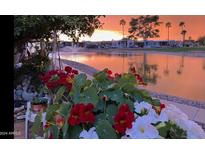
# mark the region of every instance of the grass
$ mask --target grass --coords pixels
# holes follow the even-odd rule
[[[185,52],[190,51],[188,52],[193,51],[204,51],[205,53],[205,47],[184,47],[182,48],[156,48],[142,49],[140,50],[151,51],[149,50],[156,51],[171,52]],[[141,49],[136,49],[139,50]]]
[[[205,47],[184,47],[180,48],[116,48],[111,50],[115,51],[113,50],[123,51],[125,50],[134,51],[138,50],[143,51],[154,51],[169,52],[187,52],[196,51],[205,52]]]

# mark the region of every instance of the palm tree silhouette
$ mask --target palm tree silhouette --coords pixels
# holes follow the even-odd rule
[[[186,32],[185,31],[187,30],[184,30],[185,26],[185,22],[181,21],[179,24],[179,27],[181,27],[181,33],[180,34],[182,35],[183,45],[184,47],[184,40]],[[184,33],[185,33],[185,34],[184,35]]]
[[[179,27],[181,27],[181,31],[183,31],[185,27],[185,22],[182,21],[179,23]]]
[[[187,31],[185,30],[183,30],[181,33],[183,37],[183,47],[184,45],[185,38]]]
[[[166,25],[165,25],[168,31],[168,43],[169,41],[169,28],[171,28],[171,23],[169,22],[167,22]]]
[[[123,19],[120,20],[120,24],[122,27],[123,37],[124,39],[124,26],[126,25],[126,21]]]

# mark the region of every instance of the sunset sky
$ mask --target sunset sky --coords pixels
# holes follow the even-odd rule
[[[180,40],[183,38],[180,34],[181,30],[179,27],[179,22],[183,21],[184,23],[185,21],[185,29],[187,30],[186,39],[188,39],[190,35],[192,37],[191,38],[196,40],[197,39],[201,36],[205,35],[205,15],[201,15],[197,16],[191,15],[182,16],[176,15],[163,15],[165,16],[160,16],[160,21],[164,23],[159,27],[160,33],[160,37],[154,39],[161,40],[167,40],[167,30],[165,26],[166,21],[167,22],[171,22],[172,26],[170,29],[170,40]],[[114,40],[120,40],[122,37],[122,28],[119,24],[120,19],[124,19],[126,20],[125,31],[125,35],[129,35],[128,31],[129,27],[129,23],[131,19],[131,18],[135,18],[139,16],[125,15],[108,15],[105,17],[101,17],[100,20],[103,24],[104,22],[102,29],[95,30],[95,31],[91,37],[84,37],[79,40],[93,41]]]

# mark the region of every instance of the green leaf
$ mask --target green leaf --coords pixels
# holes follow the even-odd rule
[[[37,134],[41,127],[42,113],[40,112],[36,115],[35,120],[31,129],[32,133],[32,137],[33,136],[36,134]]]
[[[105,91],[100,94],[101,96],[105,95],[110,99],[113,101],[117,101],[115,102],[120,103],[124,102],[124,97],[123,92],[119,89],[115,89],[117,90],[108,91],[110,90],[106,91]]]
[[[182,129],[174,123],[170,121],[166,122],[162,124],[161,123],[156,126],[157,130],[158,128],[159,134],[159,135],[165,138],[174,139],[183,139],[187,138],[187,133],[186,131]]]
[[[100,71],[96,73],[92,76],[98,81],[102,81],[106,80],[107,76],[107,75],[104,71]]]
[[[156,128],[158,129],[159,135],[165,138],[167,135],[169,130],[169,126],[168,128],[167,125],[165,123],[161,123],[157,125]]]
[[[51,128],[53,135],[53,136],[54,139],[58,139],[59,137],[59,130],[57,126],[56,125],[52,125]]]
[[[126,93],[130,94],[136,91],[136,87],[132,84],[130,83],[125,84],[122,88],[122,91]]]
[[[85,88],[84,92],[81,93],[80,96],[72,98],[74,99],[72,100],[76,103],[82,102],[85,103],[91,103],[95,105],[96,105],[99,99],[99,96],[97,95],[97,91],[94,87],[90,87],[86,89]]]
[[[103,112],[105,107],[106,102],[102,101],[104,100],[99,99],[99,101],[98,101],[95,109],[94,110],[96,113],[98,111]]]
[[[106,112],[106,116],[109,122],[113,125],[114,123],[114,116],[117,114],[118,110],[117,106],[113,104],[111,104],[107,106]]]
[[[61,99],[67,88],[65,86],[61,86],[58,90],[56,94],[56,98],[55,98],[54,102],[57,102]]]
[[[68,131],[69,135],[69,138],[74,139],[79,139],[80,133],[84,130],[79,126],[71,126],[73,127],[69,127],[69,133]]]
[[[76,77],[75,75],[74,81],[74,85],[79,88],[81,88],[85,86],[86,85],[86,81],[87,77],[85,74],[80,73],[80,75],[79,73]]]
[[[60,106],[59,111],[58,109],[58,113],[59,113],[64,116],[64,117],[68,115],[69,111],[70,111],[71,105],[69,104],[62,103]]]
[[[128,83],[132,85],[136,85],[136,80],[134,75],[130,73],[124,73],[121,77],[118,82],[118,86],[121,88],[128,84]]]
[[[47,109],[46,114],[46,120],[48,121],[53,118],[54,114],[54,111],[55,113],[58,109],[60,105],[61,104],[54,104],[50,105]]]
[[[69,125],[68,126],[67,118],[65,122],[65,123],[62,129],[63,133],[63,138],[67,138]]]
[[[104,139],[117,139],[117,136],[115,130],[113,128],[107,120],[101,120],[103,121],[99,121],[96,127],[96,131],[99,136],[99,138]]]
[[[106,118],[106,114],[102,113],[96,115],[95,125],[100,121],[107,119]]]

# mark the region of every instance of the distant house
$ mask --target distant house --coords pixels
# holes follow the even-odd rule
[[[135,41],[127,38],[122,38],[124,39],[120,40],[115,41],[117,40],[112,40],[112,47],[115,48],[130,48],[134,46],[135,45]]]
[[[143,41],[144,43],[144,48],[158,48],[169,47],[173,47],[177,45],[176,41],[174,40],[169,40],[171,41],[165,40],[147,40]]]
[[[71,42],[67,41],[60,41],[60,47],[71,46],[72,46],[72,42],[70,41]]]
[[[185,40],[184,42],[184,46],[187,47],[194,47],[199,46],[199,43],[193,40]]]

